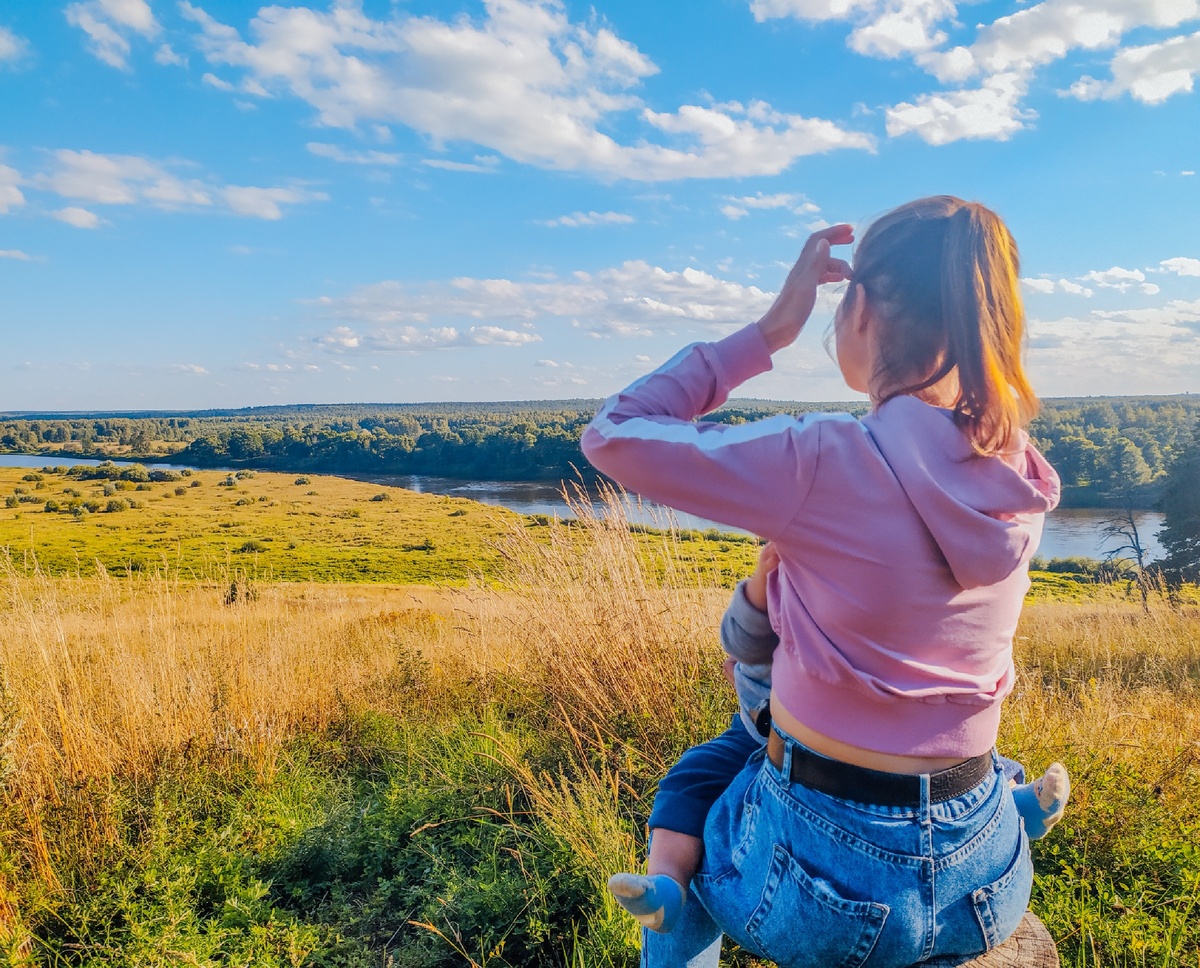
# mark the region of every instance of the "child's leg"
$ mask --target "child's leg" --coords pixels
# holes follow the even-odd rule
[[[647,876],[620,872],[609,879],[608,886],[618,901],[643,924],[655,931],[666,933],[672,929],[685,901],[690,880],[699,866],[703,852],[703,828],[709,809],[733,779],[745,767],[750,755],[761,748],[742,725],[740,717],[735,717],[729,729],[711,741],[688,749],[660,783],[649,821],[651,835]]]
[[[1043,838],[1063,816],[1070,792],[1069,776],[1064,765],[1056,762],[1051,765],[1043,775],[1030,783],[1013,786],[1012,793],[1019,812],[1024,822],[1027,835],[1032,839]]]

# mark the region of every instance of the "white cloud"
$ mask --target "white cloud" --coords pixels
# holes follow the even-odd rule
[[[26,253],[20,250],[0,250],[0,258],[5,258],[20,261],[30,261],[31,257]]]
[[[19,186],[24,183],[20,174],[16,169],[0,164],[0,214],[5,214],[12,208],[25,204],[25,198]]]
[[[155,62],[163,66],[187,66],[187,58],[175,52],[169,44],[162,44],[156,51],[154,55]]]
[[[119,69],[128,69],[128,58],[132,48],[127,35],[134,33],[150,39],[161,30],[146,0],[86,0],[66,6],[65,15],[68,23],[83,30],[88,35],[91,52],[103,62]]]
[[[1162,28],[1172,27],[1200,15],[1200,0],[1045,0],[980,27],[975,40],[969,47],[958,47],[922,62],[942,80],[963,80],[975,74],[991,74],[1016,71],[1027,74],[1037,67],[1059,60],[1075,49],[1091,50],[1114,46],[1126,32],[1142,26]]]
[[[501,162],[497,156],[476,156],[475,161],[471,162],[464,162],[442,159],[423,159],[421,164],[432,168],[450,171],[484,173],[491,174],[496,172],[496,166]]]
[[[146,202],[161,208],[177,208],[187,206],[207,206],[212,204],[211,194],[200,181],[193,179],[183,180],[170,173],[157,163],[139,156],[97,154],[88,150],[78,151],[63,149],[53,152],[55,167],[50,172],[37,177],[36,184],[63,197],[101,204],[132,204]]]
[[[750,209],[773,209],[786,208],[795,214],[810,215],[818,213],[820,208],[800,195],[788,193],[777,193],[766,196],[759,192],[752,196],[727,196],[727,204],[719,209],[728,219],[735,220],[745,217]]]
[[[875,6],[875,0],[752,0],[750,6],[755,19],[760,22],[770,19],[790,17],[807,20],[835,20],[846,19],[857,11],[869,10]]]
[[[1142,283],[1146,280],[1143,272],[1135,269],[1131,270],[1115,266],[1109,269],[1101,271],[1093,270],[1078,278],[1080,282],[1092,282],[1103,288],[1115,289],[1123,292],[1127,290],[1135,283]]]
[[[372,150],[361,152],[348,152],[335,145],[317,142],[310,142],[305,146],[310,153],[336,161],[340,163],[377,166],[393,166],[399,164],[402,158],[400,154],[383,152]]]
[[[324,296],[314,302],[318,311],[343,323],[320,338],[319,344],[331,350],[408,349],[474,345],[489,331],[475,320],[514,327],[500,332],[512,334],[496,342],[533,341],[532,327],[537,320],[560,320],[596,338],[653,336],[659,329],[690,325],[706,332],[723,332],[762,315],[772,302],[773,294],[692,269],[669,271],[641,261],[630,261],[595,273],[577,272],[567,279],[541,283],[467,277],[415,286],[389,281],[366,286],[338,298]],[[469,322],[471,328],[463,330],[459,321]],[[374,328],[363,334],[362,325]]]
[[[53,167],[32,180],[37,186],[65,198],[104,205],[130,205],[147,204],[166,211],[209,209],[221,203],[236,214],[276,220],[283,216],[281,206],[327,200],[327,194],[298,186],[283,187],[224,186],[196,178],[182,178],[169,171],[163,164],[140,156],[100,154],[86,150],[61,149],[53,153]],[[100,222],[96,215],[81,208],[67,208],[54,216],[79,227],[95,228]],[[172,162],[176,166],[191,167],[185,162]]]
[[[205,368],[196,364],[169,364],[166,368],[169,372],[188,375],[206,375],[210,372]]]
[[[1193,176],[1197,173],[1193,170],[1181,170],[1180,173],[1181,176]]]
[[[328,194],[301,188],[286,188],[278,187],[268,188],[245,186],[227,186],[221,190],[222,196],[232,211],[240,215],[270,220],[279,220],[283,214],[281,205],[301,204],[305,202],[328,200]]]
[[[991,139],[1005,141],[1035,118],[1037,113],[1020,107],[1020,101],[1027,89],[1027,80],[1020,73],[996,74],[985,78],[979,88],[919,95],[913,103],[900,103],[886,110],[886,127],[888,135],[894,137],[913,131],[930,145],[941,145],[962,139]]]
[[[86,209],[78,207],[65,207],[65,208],[51,212],[52,217],[75,227],[85,229],[96,229],[100,224],[100,219],[96,214]]]
[[[237,89],[233,84],[218,77],[210,72],[205,72],[201,78],[202,83],[206,84],[218,90],[225,92],[232,92]]]
[[[1024,278],[1020,281],[1031,290],[1041,294],[1050,294],[1056,291],[1090,298],[1094,294],[1093,290],[1066,279],[1061,278],[1056,281],[1049,278]]]
[[[1161,290],[1157,284],[1151,283],[1141,283],[1138,288],[1143,294],[1150,295],[1158,294]]]
[[[27,42],[6,28],[0,25],[0,63],[7,61],[16,61],[23,57],[28,48]]]
[[[864,55],[891,58],[920,54],[943,44],[947,38],[946,32],[935,27],[941,21],[952,21],[956,13],[956,6],[953,0],[889,0],[883,3],[873,5],[871,15],[851,33],[848,43],[852,49]]]
[[[1035,385],[1047,392],[1059,395],[1095,394],[1098,380],[1107,380],[1108,392],[1177,392],[1196,387],[1200,374],[1200,301],[1187,302],[1176,300],[1157,307],[1122,311],[1093,311],[1085,317],[1030,321],[1030,367]]]
[[[300,7],[264,6],[250,24],[251,42],[186,0],[179,9],[201,28],[198,44],[211,63],[242,70],[238,90],[255,95],[287,93],[311,104],[321,125],[351,129],[361,123],[406,124],[439,144],[462,141],[483,145],[516,161],[541,167],[648,181],[687,177],[738,177],[782,172],[799,157],[844,148],[871,149],[871,138],[828,121],[777,112],[767,104],[684,105],[673,111],[655,111],[631,91],[659,69],[644,55],[605,26],[571,23],[560,0],[486,0],[481,20],[460,16],[451,21],[400,14],[390,20],[374,20],[355,4],[337,3],[327,13]],[[625,144],[608,134],[618,119],[632,119],[642,126]]]
[[[1101,81],[1086,75],[1077,81],[1064,93],[1082,100],[1111,99],[1126,93],[1143,103],[1156,104],[1175,94],[1192,92],[1195,75],[1200,72],[1200,32],[1186,36],[1175,36],[1158,43],[1122,49],[1110,62],[1112,81]]]
[[[606,224],[628,224],[636,221],[633,216],[611,211],[603,213],[592,211],[590,212],[577,212],[554,219],[537,221],[537,224],[552,227],[564,226],[569,227],[579,227]]]
[[[367,334],[361,334],[347,326],[339,326],[315,340],[319,346],[331,352],[342,353],[350,351],[377,352],[408,352],[476,346],[518,346],[541,341],[541,337],[535,334],[507,330],[494,326],[486,325],[460,330],[452,326],[421,329],[411,326],[381,327]]]
[[[1181,276],[1195,276],[1200,277],[1200,259],[1185,257],[1177,257],[1161,261],[1160,266],[1169,271],[1177,274]]]

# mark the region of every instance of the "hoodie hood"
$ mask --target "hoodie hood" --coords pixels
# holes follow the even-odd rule
[[[1059,476],[1021,431],[1016,452],[999,456],[976,455],[966,435],[957,426],[950,411],[928,405],[912,396],[893,397],[861,421],[943,554],[957,582],[967,589],[1000,582],[1032,557],[1040,540],[1044,514],[1057,506],[1060,494]]]

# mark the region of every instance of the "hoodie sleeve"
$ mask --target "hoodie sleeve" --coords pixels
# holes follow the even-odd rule
[[[784,415],[737,426],[693,420],[723,404],[734,387],[771,368],[770,354],[758,328],[753,324],[716,343],[691,345],[655,371],[608,399],[581,437],[582,452],[597,469],[631,491],[672,508],[749,531],[769,539],[778,537],[795,515],[810,488],[818,451],[820,422],[811,417],[800,420]]]
[[[770,622],[768,614],[751,604],[745,594],[745,580],[738,582],[720,625],[720,641],[723,649],[728,655],[741,662],[760,665],[770,663],[779,639]]]

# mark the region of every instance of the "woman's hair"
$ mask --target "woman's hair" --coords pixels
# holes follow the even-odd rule
[[[852,285],[862,285],[880,325],[876,327],[878,353],[874,384],[882,389],[880,403],[899,395],[920,392],[954,373],[960,387],[953,414],[979,454],[997,453],[1015,443],[1016,432],[1036,415],[1038,403],[1024,373],[1022,362],[1024,315],[1019,290],[1019,259],[1015,241],[1001,218],[984,206],[949,196],[935,196],[910,202],[882,216],[870,226],[862,238],[854,258]]]

